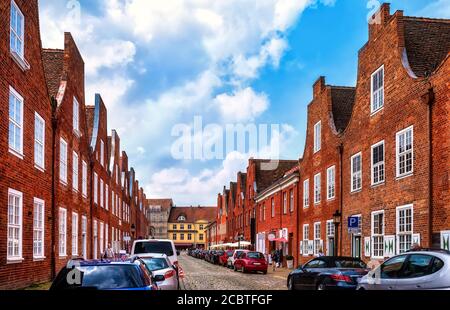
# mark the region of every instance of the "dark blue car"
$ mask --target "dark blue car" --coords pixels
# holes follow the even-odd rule
[[[50,289],[51,290],[157,290],[158,288],[150,273],[145,266],[142,261],[138,260],[132,261],[88,260],[81,260],[79,261],[71,261],[59,272]]]
[[[358,258],[348,257],[318,257],[299,267],[289,274],[287,284],[289,290],[328,290],[332,289],[351,290],[355,290],[360,279],[369,272],[364,262]]]

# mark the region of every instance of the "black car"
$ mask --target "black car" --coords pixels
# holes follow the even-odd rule
[[[290,273],[287,280],[287,285],[289,290],[311,290],[346,289],[352,290],[356,289],[359,279],[366,275],[369,271],[366,264],[358,258],[350,257],[337,257],[326,256],[313,259],[304,265],[299,267]]]

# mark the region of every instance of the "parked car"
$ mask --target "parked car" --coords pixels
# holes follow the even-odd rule
[[[237,250],[233,250],[233,254],[232,255],[228,257],[227,264],[228,268],[234,269],[234,263],[238,256],[243,253],[248,252],[248,250],[245,250],[239,249]]]
[[[248,272],[261,272],[267,274],[268,264],[265,258],[264,254],[259,252],[249,251],[247,252],[241,253],[234,263],[234,271],[242,271],[243,273]]]
[[[352,290],[356,289],[359,280],[370,271],[361,259],[352,257],[336,257],[326,256],[315,258],[304,265],[300,266],[289,274],[287,281],[287,286],[289,290],[317,290],[340,289],[347,289]]]
[[[418,251],[412,251],[392,257],[362,278],[358,285],[358,290],[417,290],[440,289],[450,290],[450,252],[443,250],[429,250],[426,249]]]
[[[220,256],[219,257],[219,265],[226,267],[227,267],[228,262],[228,258],[234,254],[233,250],[227,250]]]
[[[179,290],[179,279],[177,275],[177,268],[175,265],[171,265],[169,258],[164,254],[142,254],[132,259],[138,258],[142,260],[156,281],[158,286],[162,290]]]
[[[209,250],[205,255],[205,261],[212,263],[213,261],[213,256],[214,256],[216,251],[214,250]]]
[[[168,257],[172,265],[176,265],[178,269],[178,255],[180,255],[180,252],[176,250],[173,240],[161,239],[152,239],[148,240],[135,240],[132,247],[131,256],[152,253],[166,254]]]
[[[140,259],[133,262],[129,261],[117,261],[119,262],[104,260],[79,260],[77,261],[69,261],[67,265],[59,272],[52,284],[50,290],[144,290],[158,290],[158,286],[155,280],[144,264]]]
[[[212,256],[212,261],[210,261],[214,264],[220,264],[220,258],[223,254],[224,256],[225,251],[223,250],[217,250]]]

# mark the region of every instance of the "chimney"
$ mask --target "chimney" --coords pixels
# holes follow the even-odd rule
[[[325,82],[325,78],[324,76],[320,76],[316,81],[313,86],[313,94],[314,98],[318,97],[325,88],[326,86]]]
[[[389,20],[391,16],[390,11],[390,4],[388,3],[383,3],[380,7],[377,12],[370,17],[368,21],[369,25],[369,40],[373,38],[381,29],[383,29]]]

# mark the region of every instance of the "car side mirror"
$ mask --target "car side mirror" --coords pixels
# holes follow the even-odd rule
[[[165,279],[164,275],[157,275],[153,277],[153,281],[156,282],[163,282]]]

